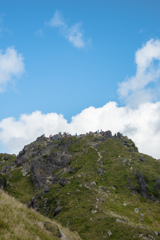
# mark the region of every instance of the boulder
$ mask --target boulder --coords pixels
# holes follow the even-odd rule
[[[29,163],[26,163],[24,166],[24,167],[21,172],[22,172],[22,175],[25,176],[30,172],[30,167]]]
[[[45,194],[49,192],[50,191],[48,186],[45,186],[43,190],[42,189],[42,194]]]
[[[160,233],[156,231],[154,231],[157,236],[160,236]]]
[[[160,184],[160,179],[157,179],[156,182],[158,184]]]
[[[19,158],[25,154],[25,150],[23,148],[22,152],[21,150],[17,156],[17,158]]]
[[[102,169],[98,169],[97,172],[98,174],[102,174],[103,170]]]
[[[117,134],[117,139],[121,139],[122,137],[122,135],[119,131]]]
[[[25,162],[25,159],[22,157],[18,157],[15,161],[17,165],[17,167],[18,167],[22,166]]]
[[[138,183],[140,187],[139,193],[141,194],[143,198],[148,199],[149,199],[149,198],[146,186],[147,185],[146,182],[145,182],[142,174],[138,173],[137,175]]]
[[[54,212],[54,216],[56,216],[58,214],[60,214],[58,213],[62,210],[62,206],[60,206],[56,208]]]
[[[36,190],[42,187],[44,187],[45,184],[44,179],[43,173],[39,174],[40,168],[40,164],[38,160],[32,160],[31,163],[31,175],[34,186]]]
[[[145,158],[141,157],[140,158],[139,157],[140,161],[145,162],[147,160]]]
[[[110,190],[106,190],[106,193],[110,193]]]
[[[71,173],[75,172],[75,169],[71,169],[70,168],[69,173]]]
[[[58,183],[64,187],[67,183],[67,179],[63,177],[61,179],[60,177],[60,182]]]
[[[112,233],[109,229],[108,233],[109,237],[113,234]]]
[[[4,158],[5,162],[6,161],[9,159],[8,155],[5,155]]]
[[[96,182],[94,181],[90,183],[90,186],[96,186]]]

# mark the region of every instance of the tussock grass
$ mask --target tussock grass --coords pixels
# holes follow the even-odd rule
[[[81,238],[75,233],[66,228],[61,226],[60,224],[55,221],[51,221],[51,220],[43,216],[31,209],[29,209],[24,205],[18,201],[1,190],[0,191],[0,239],[25,240],[52,240],[50,239],[55,240],[61,239],[54,234],[58,232],[58,229],[64,233],[69,240],[80,240]],[[49,231],[45,229],[44,224],[45,222],[49,222],[54,225],[53,226],[53,231]]]

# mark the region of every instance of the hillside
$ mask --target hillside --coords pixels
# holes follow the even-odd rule
[[[0,170],[1,168],[0,185],[9,195],[13,196],[23,203],[34,209],[43,215],[60,223],[72,231],[76,231],[81,238],[85,240],[93,239],[97,240],[102,239],[160,239],[160,162],[150,156],[140,153],[132,140],[118,133],[113,137],[111,131],[99,132],[76,136],[58,134],[48,139],[43,135],[30,144],[24,147],[22,151],[17,156],[6,154],[1,154]]]
[[[0,189],[0,239],[9,239],[16,240],[20,239],[21,240],[25,239],[32,240],[30,239],[36,240],[34,239],[40,240],[38,239],[51,240],[57,240],[59,239],[66,240],[70,239],[75,240],[75,239],[80,240],[81,238],[75,233],[71,232],[66,228],[62,227],[61,225],[56,222],[49,219],[43,216],[31,209],[29,209],[24,205],[5,193]]]

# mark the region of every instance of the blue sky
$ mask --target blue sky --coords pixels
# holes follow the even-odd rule
[[[144,140],[147,134],[154,139],[153,150],[147,153],[157,157],[160,156],[158,148],[154,148],[159,135],[154,136],[159,127],[158,123],[159,117],[159,78],[159,58],[159,54],[160,24],[160,2],[155,0],[150,1],[136,0],[132,1],[106,0],[80,0],[40,1],[1,0],[0,7],[0,95],[0,151],[16,152],[43,132],[47,134],[66,129],[68,131],[81,133],[103,127],[106,131],[109,127],[113,131],[121,131],[133,138],[142,151],[148,150],[148,145]],[[143,122],[147,118],[146,127],[143,132],[137,131],[131,122],[137,112],[142,113],[142,104],[149,104],[150,108],[155,110],[157,115],[153,121],[156,128],[151,130],[150,134],[146,132],[152,121],[152,115],[145,117],[148,112],[141,116]],[[106,115],[107,110],[102,107],[110,103],[117,102],[115,113]],[[126,111],[117,119],[121,124],[121,128],[117,123],[111,124],[117,112],[122,109]],[[141,75],[138,71],[138,65],[142,71],[141,63],[143,54],[143,62],[150,61]],[[74,125],[74,119],[80,119],[83,112],[87,115],[80,121],[85,126],[77,127],[81,124]],[[100,109],[105,115],[94,122],[95,116]],[[148,78],[150,80],[141,87],[136,85]],[[88,115],[92,105],[94,110],[93,115]],[[150,59],[146,53],[151,50],[153,54]],[[30,123],[23,119],[23,116],[32,119]],[[68,125],[60,124],[59,116]],[[135,116],[135,123],[140,118],[140,114]],[[31,126],[35,112],[35,125]],[[37,127],[36,121],[44,123]],[[151,73],[146,78],[145,72]],[[5,61],[5,72],[2,66]],[[52,120],[55,124],[52,129]],[[52,112],[58,115],[52,116]],[[135,58],[136,52],[139,57]],[[125,115],[127,120],[122,119]],[[56,117],[58,122],[54,122]],[[146,148],[142,147],[145,143]]]

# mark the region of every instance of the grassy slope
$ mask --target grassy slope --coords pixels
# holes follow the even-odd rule
[[[93,239],[96,240],[103,239],[109,230],[113,233],[110,239],[139,239],[140,233],[144,236],[152,235],[155,239],[159,239],[154,232],[160,230],[160,206],[159,202],[147,200],[143,199],[140,194],[133,194],[129,188],[131,186],[138,187],[136,175],[132,170],[142,172],[147,183],[151,194],[154,194],[153,190],[153,186],[156,179],[160,178],[160,163],[151,157],[134,151],[134,143],[130,140],[126,139],[131,145],[131,147],[123,146],[121,140],[113,139],[109,139],[99,144],[98,150],[92,140],[98,139],[98,137],[88,136],[80,139],[72,138],[72,144],[69,151],[75,154],[71,161],[71,168],[75,168],[75,173],[66,173],[60,176],[67,177],[68,183],[64,188],[58,184],[50,186],[50,192],[43,195],[43,199],[39,200],[41,213],[45,215],[43,208],[43,200],[47,200],[48,211],[47,216],[52,219],[57,202],[59,199],[59,205],[63,207],[61,212],[54,218],[64,226],[68,223],[70,230],[77,231],[81,238],[85,240]],[[20,170],[16,170],[12,175],[12,180],[7,187],[7,191],[12,195],[19,198],[23,203],[29,201],[33,195],[34,191],[32,184],[29,177],[22,177]],[[99,165],[98,159],[99,157],[98,152],[101,153],[103,165]],[[146,162],[141,162],[139,159],[140,155],[146,158]],[[103,171],[102,175],[98,175],[97,171],[100,167]],[[134,212],[135,207],[141,209],[138,214]],[[96,181],[96,186],[92,187],[90,185],[92,181]],[[123,159],[128,159],[123,167]],[[98,210],[94,215],[90,210]],[[124,222],[116,222],[116,218],[121,220]],[[110,193],[106,193],[106,190],[110,190]],[[133,152],[128,151],[129,147]],[[122,205],[126,202],[127,206]],[[100,190],[99,186],[103,186]]]
[[[8,195],[1,190],[0,191],[0,238],[1,240],[5,239],[18,240],[41,240],[39,239],[48,240],[56,240],[61,239],[56,236],[59,228],[69,239],[73,240],[80,239],[80,237],[75,233],[71,232],[66,228],[62,227],[61,225],[54,221],[49,220],[49,219],[26,207],[21,203],[16,200],[12,197]],[[48,228],[47,228],[45,224],[43,224],[47,222],[48,223],[49,222],[52,227]]]

